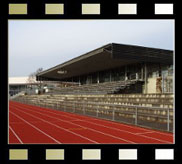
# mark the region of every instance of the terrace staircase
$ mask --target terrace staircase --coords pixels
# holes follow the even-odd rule
[[[133,86],[136,84],[142,84],[143,82],[144,81],[134,80],[128,80],[126,81],[120,81],[108,82],[93,84],[88,84],[77,86],[73,86],[62,88],[58,88],[58,87],[53,89],[49,94],[116,94],[121,93],[125,90],[131,89],[129,88]]]

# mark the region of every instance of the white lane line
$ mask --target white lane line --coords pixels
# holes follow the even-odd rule
[[[61,144],[60,143],[62,142],[59,142],[59,141],[55,139],[51,136],[41,130],[30,123],[22,118],[16,114],[10,111],[9,112],[15,116],[29,125],[43,134],[50,138],[57,143]]]
[[[129,125],[123,123],[122,125],[116,122],[114,122],[110,120],[104,120],[105,119],[100,120],[97,118],[92,118],[92,120],[94,120],[103,121],[108,123],[108,121],[110,121],[111,124],[115,124],[121,126],[122,127],[123,126],[127,127],[131,129],[136,129],[145,130],[147,132],[152,132],[167,136],[173,137],[173,134],[162,133],[158,131],[150,130],[152,129],[148,130],[147,129],[140,127],[132,127]],[[70,117],[74,118],[71,116],[67,116],[67,114],[72,115],[72,113],[65,112],[63,111],[59,111],[62,112],[66,113],[66,115],[61,115],[62,116],[69,117],[72,118]],[[55,113],[51,112],[49,113],[53,113],[53,114]],[[75,113],[74,113],[74,114],[78,115]],[[47,112],[49,112],[48,110]],[[61,114],[57,114],[59,115]],[[79,116],[81,116],[80,114]],[[89,120],[91,120],[90,118]]]
[[[152,132],[167,136],[173,137],[173,134],[162,133],[158,131],[150,130],[152,129],[148,130],[141,127],[132,127],[128,125],[124,124],[122,124],[122,125],[116,122],[114,122],[110,121],[111,124],[115,124],[120,126],[124,126],[129,128],[132,129],[136,129],[145,130],[147,132]],[[63,116],[62,113],[61,116],[69,117],[70,118],[74,118],[74,116],[72,116],[74,114],[70,113],[63,111],[59,111],[65,113]],[[50,111],[49,112],[47,108],[42,108],[41,106],[41,110],[39,107],[38,110],[43,111],[47,111],[47,112],[55,114],[60,115],[60,114],[58,114]],[[100,120],[96,118],[93,118],[89,120],[96,120],[100,121]],[[101,120],[108,123],[109,120],[103,120],[103,119]],[[78,116],[82,117],[82,115],[80,115]],[[78,114],[74,113],[75,114],[77,115]],[[26,105],[28,104],[23,104]],[[70,115],[71,115],[71,116],[67,116]],[[36,105],[35,107],[37,107]]]
[[[92,118],[92,120],[94,120],[103,121],[108,123],[108,121],[110,121],[111,124],[115,124],[121,126],[122,127],[123,126],[127,127],[131,129],[136,129],[145,130],[147,132],[152,132],[167,136],[173,137],[173,134],[162,133],[158,131],[150,130],[145,129],[141,127],[132,127],[129,125],[123,123],[122,125],[116,122],[114,122],[110,120],[104,120],[105,119],[100,120],[96,118]],[[70,115],[72,115],[72,113],[67,113]],[[60,116],[65,116],[65,117],[68,115],[62,115]],[[65,111],[60,111],[63,112]],[[70,117],[72,116],[67,116]],[[52,111],[51,113],[53,113]],[[75,112],[74,114],[76,114]]]
[[[103,125],[99,124],[86,121],[84,122],[88,122],[88,123],[103,127],[110,129],[119,131],[131,134],[136,136],[140,136],[146,138],[158,141],[166,143],[171,143],[171,142],[164,140],[159,139],[148,136],[145,136],[141,134],[134,133],[127,131],[115,128],[111,127],[113,128]],[[152,132],[145,132],[148,133],[154,133]]]
[[[165,140],[158,139],[148,136],[146,136],[134,133],[124,130],[119,129],[117,128],[111,127],[113,128],[104,125],[91,122],[87,121],[82,121],[84,122],[88,122],[88,123],[103,127],[110,129],[119,131],[131,134],[136,136],[140,136],[146,138],[158,141],[165,143],[172,143]],[[40,113],[43,115],[46,115],[44,114]],[[47,114],[46,116],[48,116]],[[55,116],[54,118],[56,118]]]
[[[149,133],[155,133],[153,132],[143,132],[139,133],[134,133],[138,135],[149,134],[147,133],[151,134]]]
[[[14,125],[19,124],[17,125],[23,124],[25,123],[19,122],[9,122],[9,124]],[[31,123],[37,124],[42,123],[42,121],[28,121]],[[53,123],[61,122],[58,120],[54,121],[50,121]],[[78,121],[78,120],[77,119],[77,121]]]
[[[41,113],[36,111],[31,111],[37,113],[38,113],[42,115],[44,115],[48,117],[56,119],[61,121],[64,122],[74,125],[84,128],[85,128],[98,133],[111,137],[117,139],[130,143],[136,144],[136,143],[122,138],[115,136],[114,136],[110,134],[95,130],[95,129],[90,128],[76,124],[71,122],[60,119],[56,117],[54,117],[47,115]],[[36,117],[36,116],[33,115],[26,112],[24,112],[21,110],[15,109],[17,110],[27,114],[27,115],[31,115],[32,117]],[[51,123],[52,125],[57,126],[57,125]],[[45,122],[49,122],[49,123],[51,122],[47,121]],[[65,131],[66,129],[63,128]],[[37,117],[38,119],[41,119],[39,118]],[[59,127],[61,128],[62,127],[58,126]]]
[[[95,141],[83,136],[71,131],[61,127],[57,125],[45,120],[33,115],[18,109],[14,109],[20,111],[21,112],[31,116],[40,120],[54,126],[58,128],[73,134],[80,137],[90,141],[94,143],[99,143]],[[17,108],[16,106],[15,108]]]
[[[21,144],[23,144],[22,140],[20,138],[15,132],[9,124],[9,128],[18,140]]]
[[[80,121],[87,122],[91,124],[93,124],[99,126],[100,126],[114,130],[115,130],[128,133],[136,136],[140,136],[146,138],[152,139],[158,141],[166,143],[173,143],[165,140],[163,140],[159,139],[148,136],[142,135],[143,134],[133,133],[125,130],[117,129],[119,128],[109,127],[104,125],[91,122],[90,121],[80,120]],[[47,112],[57,115],[62,116],[64,115],[62,115],[55,113],[47,111]],[[153,131],[145,131],[147,132],[142,132],[145,133],[156,133]],[[39,112],[37,113],[39,113],[43,115],[48,116],[48,115],[43,114]],[[71,116],[63,116],[65,117],[69,117]],[[41,110],[37,109],[40,111],[43,111]],[[34,111],[32,112],[36,112],[37,111]],[[67,121],[66,121],[64,122],[69,122]],[[73,116],[72,118],[74,118]],[[79,119],[77,120],[79,121]]]

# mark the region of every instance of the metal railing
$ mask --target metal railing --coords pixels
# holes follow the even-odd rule
[[[173,132],[173,108],[150,107],[143,106],[129,105],[112,104],[106,103],[99,103],[83,101],[78,102],[76,101],[42,101],[44,100],[38,101],[32,101],[28,99],[24,98],[20,98],[15,100],[24,103],[52,109],[75,113],[89,116],[96,117],[109,120],[126,123],[149,128],[166,131],[171,132]]]

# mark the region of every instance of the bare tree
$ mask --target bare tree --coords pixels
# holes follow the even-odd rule
[[[34,73],[31,73],[28,78],[27,81],[30,85],[30,86],[32,90],[32,86],[35,85],[36,81]]]
[[[42,82],[42,81],[37,82],[36,79],[36,75],[44,70],[42,69],[44,68],[38,68],[35,72],[31,73],[28,78],[27,81],[30,85],[32,89],[33,84],[34,85],[37,85],[38,88],[41,88]]]
[[[36,75],[43,71],[43,68],[38,68],[35,73],[35,77],[36,79]],[[41,89],[42,85],[42,82],[39,78],[39,82],[36,84],[38,84],[38,88]]]

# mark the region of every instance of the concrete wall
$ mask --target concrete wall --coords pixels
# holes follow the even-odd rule
[[[159,77],[150,77],[152,78],[148,78],[147,85],[147,93],[162,93],[162,89],[161,91],[162,87],[162,84],[159,83],[160,80]],[[145,93],[145,87],[143,84],[143,93]]]
[[[156,79],[158,78],[155,77],[151,77],[153,78],[148,78],[147,89],[147,93],[156,93]]]

